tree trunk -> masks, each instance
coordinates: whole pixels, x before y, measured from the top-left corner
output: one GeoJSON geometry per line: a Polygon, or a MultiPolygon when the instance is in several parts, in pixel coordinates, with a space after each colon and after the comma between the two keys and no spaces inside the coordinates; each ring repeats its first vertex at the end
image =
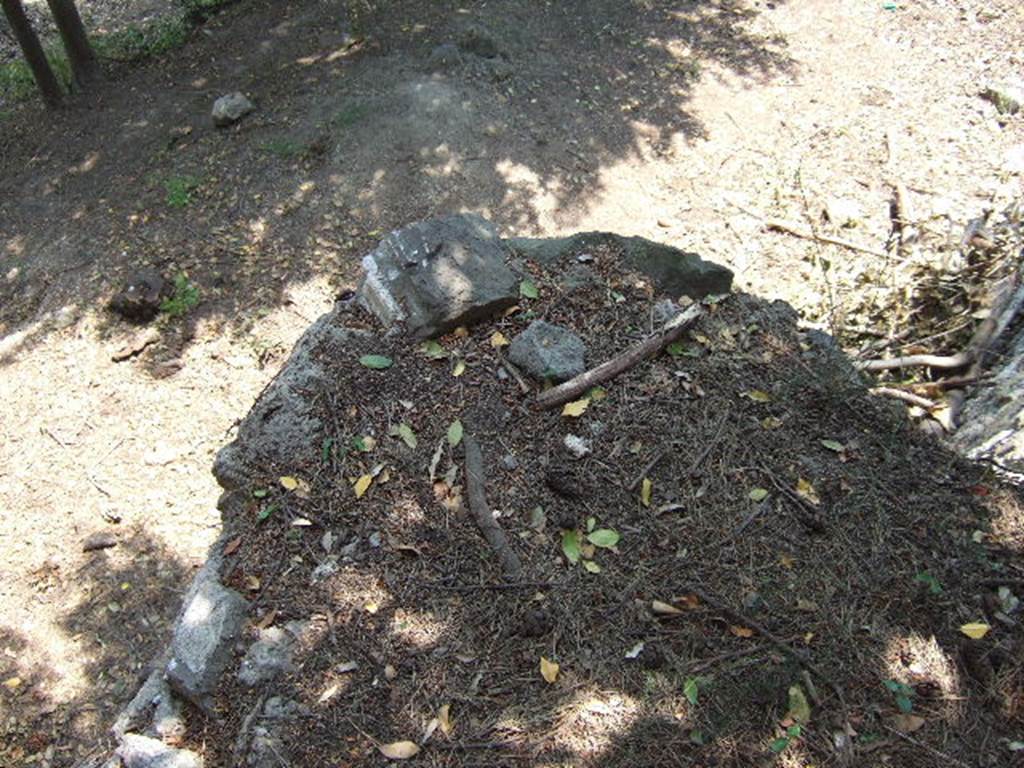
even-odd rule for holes
{"type": "Polygon", "coordinates": [[[43,49],[25,13],[20,0],[0,0],[5,15],[46,104],[51,107],[56,107],[61,103],[63,95],[62,89],[50,66],[43,49]]]}
{"type": "Polygon", "coordinates": [[[98,71],[97,61],[79,14],[74,0],[47,0],[65,48],[71,68],[73,80],[77,86],[84,87],[96,78],[98,71]]]}

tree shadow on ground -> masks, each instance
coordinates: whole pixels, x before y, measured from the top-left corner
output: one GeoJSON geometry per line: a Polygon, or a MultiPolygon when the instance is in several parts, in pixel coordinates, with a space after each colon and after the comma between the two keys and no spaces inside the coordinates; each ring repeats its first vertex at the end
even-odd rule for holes
{"type": "Polygon", "coordinates": [[[47,645],[29,644],[25,634],[14,627],[0,628],[0,680],[19,679],[19,684],[0,687],[1,763],[11,766],[34,764],[56,766],[82,765],[89,759],[109,752],[114,743],[108,731],[116,714],[129,702],[168,641],[170,624],[179,609],[182,592],[192,572],[163,544],[141,530],[125,531],[115,548],[86,554],[72,572],[65,573],[57,566],[42,568],[36,575],[35,594],[40,600],[68,602],[68,607],[58,616],[58,628],[47,645]]]}
{"type": "MultiPolygon", "coordinates": [[[[151,264],[171,276],[187,272],[204,301],[189,319],[209,333],[246,332],[259,317],[290,302],[290,289],[321,277],[339,291],[355,280],[358,261],[386,231],[417,219],[468,208],[483,213],[504,229],[520,234],[576,218],[605,193],[604,173],[617,166],[680,153],[705,130],[687,105],[702,71],[721,70],[747,80],[752,86],[793,72],[783,39],[758,32],[759,12],[738,3],[657,0],[653,2],[473,3],[428,2],[276,3],[252,1],[224,13],[176,53],[137,68],[123,68],[64,112],[45,116],[30,108],[8,122],[0,216],[4,220],[0,359],[10,361],[53,334],[102,313],[102,304],[133,269],[151,264]],[[211,98],[237,88],[251,94],[260,108],[236,127],[218,132],[208,123],[211,98]]],[[[195,334],[175,324],[144,357],[151,363],[176,358],[195,334]]],[[[124,326],[107,318],[97,322],[99,336],[125,334],[124,326]]]]}

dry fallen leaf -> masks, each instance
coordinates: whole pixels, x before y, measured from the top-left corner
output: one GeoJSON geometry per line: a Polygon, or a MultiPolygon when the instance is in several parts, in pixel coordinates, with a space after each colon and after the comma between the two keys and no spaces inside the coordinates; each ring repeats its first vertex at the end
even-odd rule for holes
{"type": "Polygon", "coordinates": [[[902,713],[898,713],[891,718],[892,727],[897,731],[904,733],[912,733],[920,729],[925,723],[924,718],[912,714],[902,713]]]}
{"type": "Polygon", "coordinates": [[[778,558],[780,563],[783,567],[788,569],[792,568],[795,563],[795,559],[790,555],[785,553],[781,553],[778,558]]]}
{"type": "Polygon", "coordinates": [[[755,634],[753,630],[744,626],[732,625],[730,627],[730,631],[734,636],[742,638],[750,638],[755,634]]]}
{"type": "Polygon", "coordinates": [[[662,615],[677,615],[683,613],[680,609],[670,604],[657,600],[653,600],[651,604],[651,609],[655,614],[662,615]]]}
{"type": "Polygon", "coordinates": [[[543,678],[547,683],[552,684],[556,681],[560,670],[560,665],[541,656],[540,661],[540,672],[543,678]]]}
{"type": "Polygon", "coordinates": [[[355,493],[357,498],[362,498],[372,483],[373,481],[373,476],[369,474],[362,475],[355,483],[354,486],[355,493]]]}
{"type": "Polygon", "coordinates": [[[751,401],[761,403],[771,402],[772,398],[768,393],[760,390],[751,390],[745,393],[745,394],[751,401]]]}
{"type": "Polygon", "coordinates": [[[446,736],[450,736],[454,728],[454,723],[450,715],[450,704],[445,704],[440,707],[437,717],[442,733],[446,736]]]}
{"type": "Polygon", "coordinates": [[[3,682],[3,686],[10,691],[14,691],[15,690],[22,685],[22,681],[20,677],[16,676],[12,676],[3,682]]]}
{"type": "Polygon", "coordinates": [[[653,484],[649,478],[644,478],[641,487],[641,502],[645,507],[649,507],[651,503],[653,484]]]}
{"type": "Polygon", "coordinates": [[[292,476],[283,476],[279,478],[280,485],[289,491],[293,491],[299,486],[298,480],[292,476]]]}
{"type": "Polygon", "coordinates": [[[490,338],[490,343],[493,348],[498,348],[509,345],[509,340],[499,331],[495,331],[490,338]]]}
{"type": "Polygon", "coordinates": [[[589,406],[589,399],[582,399],[565,404],[562,410],[562,415],[570,417],[579,417],[586,411],[589,406]]]}
{"type": "Polygon", "coordinates": [[[413,741],[399,741],[384,745],[378,746],[379,751],[386,757],[393,760],[403,760],[412,758],[419,753],[420,749],[413,741]]]}
{"type": "Polygon", "coordinates": [[[464,361],[458,360],[455,364],[452,371],[452,375],[455,377],[460,377],[465,373],[466,369],[466,365],[464,361]]]}
{"type": "Polygon", "coordinates": [[[242,542],[242,537],[235,537],[226,544],[223,550],[223,555],[228,556],[234,553],[238,549],[242,542]]]}
{"type": "Polygon", "coordinates": [[[981,639],[990,631],[991,627],[984,623],[980,622],[966,623],[960,627],[960,631],[965,635],[973,639],[981,639]]]}
{"type": "Polygon", "coordinates": [[[820,503],[820,498],[812,484],[807,480],[801,477],[798,481],[796,489],[797,494],[812,504],[816,505],[820,503]]]}

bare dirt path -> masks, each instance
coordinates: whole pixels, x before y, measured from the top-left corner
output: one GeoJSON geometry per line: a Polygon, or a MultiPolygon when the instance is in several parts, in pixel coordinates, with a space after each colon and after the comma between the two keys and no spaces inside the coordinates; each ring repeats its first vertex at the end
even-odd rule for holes
{"type": "Polygon", "coordinates": [[[111,72],[110,82],[55,117],[28,106],[6,121],[0,141],[0,549],[0,679],[17,681],[0,689],[0,763],[71,765],[101,743],[103,730],[165,635],[181,589],[218,531],[211,458],[303,329],[355,278],[355,265],[381,232],[418,218],[460,209],[483,213],[509,234],[610,230],[671,242],[736,269],[739,288],[792,302],[809,321],[847,333],[881,325],[899,272],[891,258],[868,256],[767,231],[751,211],[798,221],[882,250],[890,229],[887,182],[896,176],[911,189],[915,207],[941,240],[957,240],[966,219],[1021,193],[1022,119],[1001,117],[977,94],[986,82],[1020,75],[1024,18],[1010,0],[885,8],[882,3],[813,2],[477,3],[401,3],[378,14],[332,2],[275,3],[252,0],[226,11],[165,60],[111,72]],[[144,264],[187,275],[200,288],[203,303],[185,318],[161,323],[161,341],[130,361],[114,364],[110,355],[136,331],[112,320],[102,305],[129,271],[144,264]],[[235,89],[250,93],[259,110],[233,129],[215,132],[208,120],[212,98],[235,89]],[[840,232],[819,218],[829,197],[854,202],[857,224],[840,232]],[[83,555],[82,541],[95,531],[117,535],[118,547],[83,555]],[[431,52],[448,41],[463,44],[457,62],[431,52]]]}

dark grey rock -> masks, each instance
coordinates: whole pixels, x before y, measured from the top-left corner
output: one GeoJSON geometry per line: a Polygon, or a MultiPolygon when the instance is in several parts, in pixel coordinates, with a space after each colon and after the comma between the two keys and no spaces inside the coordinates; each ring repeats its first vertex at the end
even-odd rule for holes
{"type": "Polygon", "coordinates": [[[458,48],[468,53],[487,59],[496,58],[500,52],[499,46],[490,32],[482,26],[474,25],[468,27],[459,35],[458,48]]]}
{"type": "Polygon", "coordinates": [[[211,550],[212,554],[196,576],[185,598],[182,611],[176,623],[171,644],[171,658],[167,666],[167,680],[174,691],[204,710],[209,710],[212,694],[231,657],[232,646],[239,635],[248,609],[248,602],[235,591],[225,588],[219,581],[219,571],[222,559],[217,544],[211,550]]]}
{"type": "Polygon", "coordinates": [[[121,739],[117,754],[125,768],[203,768],[203,759],[192,751],[171,747],[156,739],[134,734],[125,734],[121,739]]]}
{"type": "Polygon", "coordinates": [[[550,379],[557,382],[564,381],[585,371],[585,346],[580,336],[565,328],[539,320],[533,322],[512,340],[509,350],[509,359],[537,379],[550,379]]]}
{"type": "Polygon", "coordinates": [[[638,237],[624,237],[613,233],[587,232],[561,238],[513,238],[505,241],[515,253],[549,268],[559,267],[562,261],[583,251],[602,245],[621,250],[625,265],[647,276],[657,291],[675,298],[685,295],[693,299],[701,299],[708,295],[728,293],[731,289],[733,273],[723,266],[703,260],[696,254],[638,237]]]}
{"type": "Polygon", "coordinates": [[[147,322],[155,318],[159,312],[162,303],[169,293],[169,287],[165,279],[157,270],[150,268],[142,268],[133,273],[127,281],[124,288],[110,300],[108,307],[111,311],[132,322],[147,322]]]}
{"type": "Polygon", "coordinates": [[[416,338],[430,338],[489,317],[514,304],[518,297],[518,279],[506,263],[508,253],[492,225],[477,215],[461,214],[415,223],[388,235],[375,250],[363,259],[365,274],[358,291],[359,302],[389,328],[404,323],[406,332],[416,338]]]}
{"type": "Polygon", "coordinates": [[[249,648],[239,667],[238,678],[247,685],[253,686],[272,680],[281,674],[294,670],[292,659],[296,642],[305,630],[305,625],[300,622],[290,622],[285,628],[271,627],[260,630],[258,638],[249,648]]]}
{"type": "Polygon", "coordinates": [[[459,48],[454,43],[444,43],[435,47],[431,52],[428,58],[427,65],[428,72],[444,72],[452,70],[460,66],[463,62],[462,55],[459,48]]]}
{"type": "Polygon", "coordinates": [[[216,127],[226,127],[232,125],[246,115],[255,110],[255,106],[242,92],[236,92],[219,97],[213,105],[212,118],[216,127]]]}
{"type": "MultiPolygon", "coordinates": [[[[316,458],[320,453],[323,436],[323,424],[315,414],[312,395],[327,383],[327,373],[319,360],[343,355],[355,336],[369,336],[365,332],[348,329],[341,324],[345,313],[338,308],[317,320],[300,338],[287,361],[272,383],[268,386],[239,427],[236,439],[219,451],[214,463],[213,472],[221,486],[229,491],[247,487],[253,468],[261,466],[286,466],[316,458]]],[[[223,496],[221,510],[225,511],[232,498],[223,496]]]]}

